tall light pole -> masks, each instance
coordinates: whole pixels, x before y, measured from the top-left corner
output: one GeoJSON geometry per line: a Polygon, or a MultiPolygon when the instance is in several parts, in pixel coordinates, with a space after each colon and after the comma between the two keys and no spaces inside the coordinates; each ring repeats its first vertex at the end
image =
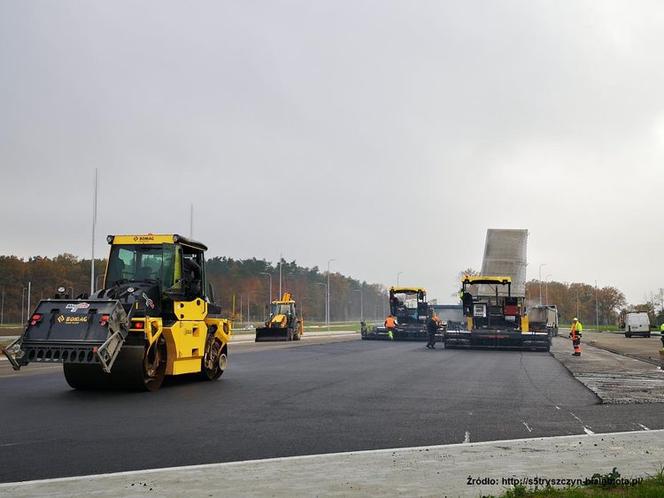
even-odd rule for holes
{"type": "Polygon", "coordinates": [[[283,295],[282,292],[282,264],[283,256],[284,255],[280,254],[279,265],[279,298],[283,295]]]}
{"type": "Polygon", "coordinates": [[[251,320],[250,319],[250,293],[248,293],[247,296],[247,323],[249,324],[251,320]]]}
{"type": "Polygon", "coordinates": [[[334,259],[329,259],[327,265],[327,291],[326,320],[326,324],[329,332],[330,320],[330,266],[331,262],[337,261],[334,259]]]}
{"type": "Polygon", "coordinates": [[[364,320],[363,307],[363,292],[361,288],[359,289],[355,289],[351,292],[359,292],[360,296],[360,316],[362,322],[364,320]]]}
{"type": "Polygon", "coordinates": [[[98,171],[95,167],[94,184],[93,206],[92,217],[92,223],[91,266],[90,291],[90,294],[94,293],[95,281],[95,257],[94,253],[95,243],[95,236],[97,217],[97,205],[98,183],[98,171]]]}
{"type": "Polygon", "coordinates": [[[26,316],[30,316],[31,306],[31,281],[28,282],[27,293],[27,299],[26,316]]]}
{"type": "Polygon", "coordinates": [[[548,287],[549,279],[551,276],[551,274],[547,274],[544,279],[545,281],[545,300],[547,303],[547,304],[549,303],[548,296],[548,287]]]}
{"type": "Polygon", "coordinates": [[[3,286],[1,294],[0,309],[0,325],[4,325],[4,308],[5,294],[5,290],[4,286],[3,286]]]}
{"type": "Polygon", "coordinates": [[[542,272],[542,267],[547,265],[544,263],[539,265],[539,299],[540,303],[538,304],[542,305],[543,304],[542,299],[542,277],[541,270],[542,272]]]}
{"type": "Polygon", "coordinates": [[[599,331],[599,315],[598,296],[598,290],[597,279],[595,282],[595,290],[596,310],[596,330],[599,331]]]}
{"type": "Polygon", "coordinates": [[[272,277],[271,273],[267,272],[260,272],[261,275],[265,275],[269,277],[269,301],[267,302],[271,303],[272,301],[272,277]]]}
{"type": "Polygon", "coordinates": [[[24,287],[22,287],[22,294],[21,313],[21,324],[25,323],[24,322],[25,302],[25,292],[26,288],[24,287]]]}
{"type": "Polygon", "coordinates": [[[397,277],[396,282],[398,288],[400,280],[400,275],[404,273],[405,272],[399,272],[397,273],[397,277]]]}

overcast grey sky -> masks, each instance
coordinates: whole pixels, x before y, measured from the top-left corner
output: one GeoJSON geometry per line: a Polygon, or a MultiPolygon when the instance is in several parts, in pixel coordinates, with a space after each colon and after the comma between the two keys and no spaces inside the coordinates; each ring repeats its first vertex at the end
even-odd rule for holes
{"type": "Polygon", "coordinates": [[[333,270],[389,286],[402,271],[401,282],[428,287],[431,296],[449,302],[459,269],[480,266],[486,228],[529,228],[529,278],[536,277],[540,262],[551,279],[617,285],[633,303],[664,285],[662,217],[664,213],[664,4],[656,1],[339,1],[58,1],[0,0],[0,82],[1,254],[52,255],[66,251],[89,257],[91,190],[94,167],[101,171],[97,254],[106,253],[105,233],[188,232],[189,202],[195,203],[195,237],[209,244],[211,255],[296,260],[303,265],[324,267],[334,257],[333,270]]]}

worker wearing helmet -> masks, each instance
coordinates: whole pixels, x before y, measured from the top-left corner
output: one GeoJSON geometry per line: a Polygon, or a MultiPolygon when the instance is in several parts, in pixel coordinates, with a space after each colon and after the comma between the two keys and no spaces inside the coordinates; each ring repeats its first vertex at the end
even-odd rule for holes
{"type": "Polygon", "coordinates": [[[395,328],[398,323],[395,317],[391,314],[389,314],[384,323],[384,327],[385,326],[387,330],[388,338],[393,341],[394,335],[393,337],[393,332],[395,328]]]}
{"type": "Polygon", "coordinates": [[[583,327],[581,323],[576,316],[573,319],[569,336],[572,340],[574,350],[573,355],[576,356],[581,356],[581,349],[580,345],[583,327]]]}

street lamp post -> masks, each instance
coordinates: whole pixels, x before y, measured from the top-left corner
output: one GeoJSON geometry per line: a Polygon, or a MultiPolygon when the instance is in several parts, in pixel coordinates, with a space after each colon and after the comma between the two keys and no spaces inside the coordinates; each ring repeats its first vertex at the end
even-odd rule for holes
{"type": "Polygon", "coordinates": [[[21,324],[25,323],[24,322],[25,304],[25,293],[26,287],[22,287],[22,294],[21,313],[21,324]]]}
{"type": "Polygon", "coordinates": [[[3,286],[1,294],[0,309],[0,325],[4,325],[4,308],[5,294],[5,290],[4,286],[3,286]]]}
{"type": "Polygon", "coordinates": [[[28,316],[30,316],[31,306],[31,281],[28,282],[27,293],[27,298],[26,317],[26,321],[28,316]]]}
{"type": "Polygon", "coordinates": [[[595,281],[595,290],[596,310],[596,330],[599,331],[599,315],[598,296],[598,288],[597,281],[595,281]]]}
{"type": "Polygon", "coordinates": [[[95,243],[95,235],[97,219],[97,202],[98,180],[98,171],[95,167],[94,182],[94,191],[93,202],[92,223],[91,258],[91,267],[90,290],[90,294],[94,293],[95,277],[95,257],[94,253],[95,243]]]}
{"type": "Polygon", "coordinates": [[[539,265],[539,299],[540,303],[538,304],[542,305],[543,304],[542,299],[542,277],[541,270],[542,272],[542,267],[547,265],[544,263],[539,265]]]}
{"type": "Polygon", "coordinates": [[[283,296],[282,295],[282,265],[283,255],[280,254],[279,267],[279,297],[283,296]]]}
{"type": "Polygon", "coordinates": [[[272,301],[272,277],[271,273],[267,272],[260,272],[261,275],[265,275],[269,277],[269,301],[267,302],[271,303],[272,301]]]}
{"type": "Polygon", "coordinates": [[[399,272],[397,273],[397,277],[396,282],[398,288],[400,280],[400,275],[404,273],[403,272],[399,272]]]}
{"type": "Polygon", "coordinates": [[[334,258],[328,260],[327,269],[327,288],[326,321],[326,325],[329,332],[330,325],[330,263],[336,261],[334,258]]]}

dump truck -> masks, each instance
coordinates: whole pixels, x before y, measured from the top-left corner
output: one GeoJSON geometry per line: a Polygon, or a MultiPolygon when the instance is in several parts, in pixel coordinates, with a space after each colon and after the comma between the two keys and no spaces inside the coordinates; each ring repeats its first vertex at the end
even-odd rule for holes
{"type": "Polygon", "coordinates": [[[466,326],[459,329],[446,329],[444,337],[445,348],[464,347],[549,350],[551,341],[549,332],[530,331],[523,298],[511,294],[512,277],[506,276],[465,275],[462,280],[461,297],[466,326]]]}
{"type": "Polygon", "coordinates": [[[280,300],[276,300],[271,303],[270,315],[263,327],[256,328],[255,342],[272,341],[287,341],[300,340],[304,332],[303,329],[304,324],[302,318],[297,316],[296,309],[296,303],[290,293],[284,293],[280,300]]]}
{"type": "Polygon", "coordinates": [[[553,337],[558,335],[559,322],[558,319],[558,311],[556,305],[536,305],[529,308],[527,312],[530,331],[537,332],[546,332],[553,337]]]}
{"type": "Polygon", "coordinates": [[[229,343],[232,333],[232,323],[221,316],[221,308],[214,304],[213,288],[206,280],[204,252],[208,248],[203,244],[176,234],[138,234],[134,235],[109,235],[110,252],[102,288],[87,298],[41,300],[29,318],[24,333],[3,351],[16,371],[30,363],[61,363],[67,384],[76,389],[97,389],[114,388],[156,391],[166,376],[196,374],[209,381],[219,378],[227,368],[229,343]]]}
{"type": "MultiPolygon", "coordinates": [[[[428,340],[426,321],[433,311],[427,300],[426,289],[417,287],[391,287],[389,291],[389,304],[390,314],[396,318],[397,324],[393,332],[393,340],[428,340]]],[[[388,330],[382,325],[372,327],[368,327],[362,335],[362,339],[389,339],[388,330]]],[[[442,341],[442,328],[438,336],[442,341]]]]}

